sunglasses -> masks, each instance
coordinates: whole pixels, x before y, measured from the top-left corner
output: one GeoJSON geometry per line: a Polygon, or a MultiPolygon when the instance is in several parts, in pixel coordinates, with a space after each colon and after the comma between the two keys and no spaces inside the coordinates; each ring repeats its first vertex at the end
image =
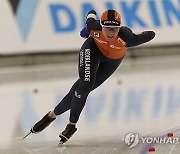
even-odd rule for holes
{"type": "Polygon", "coordinates": [[[118,26],[119,27],[115,26],[103,26],[104,29],[110,31],[119,31],[120,27],[118,26]]]}

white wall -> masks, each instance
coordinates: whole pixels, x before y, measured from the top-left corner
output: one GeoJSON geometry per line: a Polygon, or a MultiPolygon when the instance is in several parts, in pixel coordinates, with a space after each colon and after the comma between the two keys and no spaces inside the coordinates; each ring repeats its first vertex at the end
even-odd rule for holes
{"type": "Polygon", "coordinates": [[[144,30],[153,29],[157,35],[155,39],[147,45],[163,45],[180,44],[180,38],[180,1],[178,0],[160,0],[156,1],[148,0],[117,0],[99,1],[98,4],[96,0],[79,0],[75,2],[72,0],[32,0],[33,1],[22,0],[19,4],[15,15],[13,12],[9,1],[5,0],[1,1],[0,10],[0,40],[1,44],[0,53],[3,54],[26,53],[33,52],[60,51],[78,50],[84,40],[79,35],[80,30],[84,27],[86,14],[91,9],[96,9],[98,16],[107,8],[112,8],[118,10],[122,17],[122,24],[130,27],[133,31],[138,33],[144,30]]]}

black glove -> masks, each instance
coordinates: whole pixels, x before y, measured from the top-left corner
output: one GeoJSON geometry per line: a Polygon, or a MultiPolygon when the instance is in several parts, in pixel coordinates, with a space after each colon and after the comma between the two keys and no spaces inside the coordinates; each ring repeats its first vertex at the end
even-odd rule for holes
{"type": "Polygon", "coordinates": [[[92,11],[89,11],[87,15],[90,14],[95,14],[96,16],[96,11],[94,10],[90,10],[92,11]]]}
{"type": "Polygon", "coordinates": [[[143,31],[142,34],[148,34],[151,41],[155,36],[157,34],[153,31],[143,31]]]}
{"type": "Polygon", "coordinates": [[[96,11],[94,10],[90,10],[92,11],[89,11],[86,17],[86,20],[90,14],[93,15],[97,16],[96,15],[96,11]]]}

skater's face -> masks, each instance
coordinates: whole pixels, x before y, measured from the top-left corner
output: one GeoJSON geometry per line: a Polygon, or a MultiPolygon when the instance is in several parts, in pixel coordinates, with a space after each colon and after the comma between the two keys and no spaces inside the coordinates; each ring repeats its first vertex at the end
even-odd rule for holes
{"type": "Polygon", "coordinates": [[[102,32],[105,38],[109,41],[113,41],[116,37],[117,36],[120,29],[120,27],[116,27],[110,26],[107,27],[105,26],[102,27],[102,32]]]}

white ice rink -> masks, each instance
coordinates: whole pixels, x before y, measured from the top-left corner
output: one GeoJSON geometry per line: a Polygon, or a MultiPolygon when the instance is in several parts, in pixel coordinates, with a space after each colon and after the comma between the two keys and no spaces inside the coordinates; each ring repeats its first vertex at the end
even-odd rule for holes
{"type": "Polygon", "coordinates": [[[58,135],[64,128],[68,120],[68,113],[56,121],[44,131],[38,134],[32,134],[22,141],[21,138],[29,131],[30,127],[48,111],[52,109],[64,95],[68,90],[77,77],[77,69],[76,64],[70,64],[34,66],[30,66],[14,68],[4,68],[0,70],[0,82],[1,107],[0,111],[1,115],[0,142],[0,154],[145,154],[149,153],[164,154],[180,154],[180,141],[173,143],[144,143],[140,142],[137,146],[131,149],[124,143],[124,138],[127,132],[137,131],[141,136],[166,137],[168,133],[173,133],[174,137],[180,138],[180,125],[179,121],[180,113],[180,82],[179,78],[180,74],[180,57],[175,56],[171,57],[138,59],[134,61],[125,60],[114,75],[105,84],[92,94],[81,116],[78,126],[78,131],[68,142],[61,146],[58,146],[58,135]],[[131,97],[136,98],[144,103],[138,106],[138,102],[134,102],[136,106],[133,106],[131,97]],[[149,152],[149,147],[154,147],[156,152],[149,152]],[[99,102],[104,107],[97,110],[99,102]],[[121,91],[119,95],[115,92],[121,91]],[[117,100],[122,103],[118,105],[117,100]],[[138,97],[134,93],[138,93],[138,97]]]}
{"type": "MultiPolygon", "coordinates": [[[[73,139],[61,146],[58,146],[58,140],[54,141],[34,142],[30,141],[32,142],[25,141],[15,140],[8,146],[1,146],[0,151],[0,153],[5,154],[151,154],[149,153],[155,154],[153,153],[160,154],[179,154],[180,149],[180,145],[179,142],[178,142],[174,144],[146,144],[138,143],[140,144],[136,147],[132,149],[128,148],[124,143],[124,142],[119,135],[115,138],[108,138],[102,137],[91,140],[87,138],[84,140],[78,140],[78,137],[75,138],[77,139],[73,139]],[[150,147],[154,147],[155,148],[155,152],[149,152],[150,147]]],[[[178,129],[174,129],[173,131],[171,130],[176,136],[180,137],[180,128],[178,129]]],[[[163,133],[166,137],[167,131],[163,133]]],[[[158,136],[158,133],[154,135],[158,136]]],[[[40,134],[39,137],[41,136],[40,134]]]]}

